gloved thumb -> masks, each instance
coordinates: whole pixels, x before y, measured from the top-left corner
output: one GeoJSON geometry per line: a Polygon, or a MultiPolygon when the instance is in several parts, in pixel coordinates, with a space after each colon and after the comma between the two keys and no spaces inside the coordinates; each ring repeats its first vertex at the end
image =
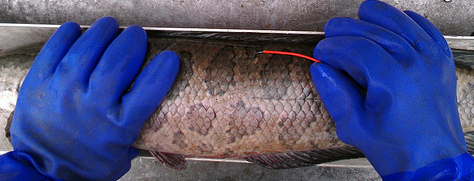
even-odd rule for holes
{"type": "Polygon", "coordinates": [[[342,141],[350,144],[350,136],[344,134],[350,133],[353,126],[354,122],[349,120],[356,118],[363,110],[363,106],[362,105],[364,96],[355,81],[352,80],[349,75],[334,68],[324,63],[313,63],[310,68],[310,71],[313,82],[324,105],[335,122],[338,136],[342,141]]]}

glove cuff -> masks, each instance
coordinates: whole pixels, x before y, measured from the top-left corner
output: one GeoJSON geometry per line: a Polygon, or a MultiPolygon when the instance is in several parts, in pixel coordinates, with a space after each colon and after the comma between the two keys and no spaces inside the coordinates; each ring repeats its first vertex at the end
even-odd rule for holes
{"type": "Polygon", "coordinates": [[[11,151],[0,156],[0,169],[1,171],[0,176],[0,180],[56,180],[51,178],[47,177],[39,172],[35,168],[31,162],[34,159],[26,153],[17,151],[11,151]]]}
{"type": "Polygon", "coordinates": [[[420,168],[413,172],[401,172],[383,176],[382,177],[383,180],[421,180],[425,181],[430,180],[462,180],[460,181],[469,180],[474,180],[474,175],[472,175],[474,172],[474,157],[468,153],[465,153],[455,157],[448,158],[433,162],[420,168]]]}

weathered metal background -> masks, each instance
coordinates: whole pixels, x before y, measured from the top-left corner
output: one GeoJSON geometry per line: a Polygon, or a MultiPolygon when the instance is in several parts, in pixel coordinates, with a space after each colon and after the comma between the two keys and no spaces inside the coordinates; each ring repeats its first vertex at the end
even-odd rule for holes
{"type": "MultiPolygon", "coordinates": [[[[67,21],[75,21],[81,24],[91,24],[98,18],[105,16],[112,16],[118,19],[122,26],[137,24],[142,26],[159,27],[185,27],[251,29],[303,30],[322,31],[325,23],[333,17],[357,17],[357,8],[363,0],[236,0],[60,0],[1,0],[0,5],[0,22],[7,23],[50,24],[61,24],[67,21]]],[[[412,10],[426,17],[440,29],[444,35],[470,35],[474,30],[474,2],[470,0],[382,0],[404,10],[412,10]]]]}

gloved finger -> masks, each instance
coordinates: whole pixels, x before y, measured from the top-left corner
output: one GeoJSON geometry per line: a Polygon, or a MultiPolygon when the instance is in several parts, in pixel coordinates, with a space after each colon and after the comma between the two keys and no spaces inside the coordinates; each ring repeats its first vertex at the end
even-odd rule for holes
{"type": "Polygon", "coordinates": [[[412,19],[430,36],[438,45],[443,52],[451,59],[452,59],[452,53],[446,40],[440,31],[428,20],[422,16],[414,12],[410,11],[403,11],[412,19]]]}
{"type": "Polygon", "coordinates": [[[411,47],[405,39],[398,35],[382,27],[363,21],[350,18],[334,18],[329,21],[325,26],[325,37],[344,36],[354,36],[363,37],[375,42],[383,48],[393,56],[398,63],[402,65],[407,66],[411,65],[417,57],[416,51],[411,47]]]}
{"type": "Polygon", "coordinates": [[[406,14],[399,10],[394,7],[382,2],[378,1],[366,1],[361,4],[359,11],[359,16],[361,20],[369,22],[378,25],[387,29],[399,35],[405,39],[416,50],[420,52],[427,51],[433,51],[428,49],[434,42],[422,28],[406,14]]]}
{"type": "Polygon", "coordinates": [[[52,36],[44,46],[36,58],[27,77],[25,81],[28,81],[34,83],[39,83],[43,80],[51,77],[56,69],[57,66],[77,39],[79,38],[82,32],[80,27],[77,23],[73,22],[67,22],[60,26],[56,32],[52,36]]]}
{"type": "MultiPolygon", "coordinates": [[[[53,79],[59,79],[60,82],[70,82],[74,82],[82,85],[86,85],[92,71],[96,68],[97,63],[108,46],[115,38],[119,29],[117,21],[113,18],[109,17],[105,17],[99,19],[93,23],[91,27],[77,40],[63,59],[59,64],[54,76],[53,79]]],[[[66,84],[60,83],[63,87],[66,84]]]]}
{"type": "Polygon", "coordinates": [[[138,76],[133,86],[129,92],[122,97],[122,121],[128,121],[124,123],[131,132],[136,132],[137,135],[143,124],[155,110],[164,98],[170,89],[178,73],[180,63],[178,55],[171,51],[163,51],[154,58],[138,76]]]}
{"type": "MultiPolygon", "coordinates": [[[[127,154],[127,158],[125,159],[123,159],[123,161],[122,165],[127,165],[123,167],[121,167],[122,171],[118,172],[121,173],[127,173],[130,169],[131,165],[131,161],[136,157],[137,157],[139,153],[139,149],[138,149],[134,147],[130,146],[128,151],[127,154]]],[[[133,144],[133,142],[129,144],[133,144]]]]}
{"type": "Polygon", "coordinates": [[[335,69],[330,66],[323,63],[313,63],[310,68],[311,77],[321,99],[325,107],[333,119],[336,125],[338,137],[344,142],[349,144],[353,144],[351,133],[354,128],[358,127],[356,122],[352,121],[357,117],[353,113],[363,113],[363,103],[364,97],[357,85],[348,75],[335,69]]]}
{"type": "Polygon", "coordinates": [[[337,69],[348,73],[358,84],[364,88],[367,88],[368,79],[372,77],[381,78],[388,78],[383,76],[391,76],[385,72],[392,72],[397,69],[393,69],[394,66],[398,65],[391,55],[380,46],[372,41],[362,37],[339,36],[337,37],[325,38],[317,44],[313,52],[313,57],[337,69]]]}
{"type": "Polygon", "coordinates": [[[142,65],[145,58],[147,47],[147,33],[139,26],[131,26],[124,30],[110,45],[104,53],[97,66],[90,77],[89,85],[90,99],[103,101],[103,104],[116,104],[127,89],[131,85],[142,65]]]}

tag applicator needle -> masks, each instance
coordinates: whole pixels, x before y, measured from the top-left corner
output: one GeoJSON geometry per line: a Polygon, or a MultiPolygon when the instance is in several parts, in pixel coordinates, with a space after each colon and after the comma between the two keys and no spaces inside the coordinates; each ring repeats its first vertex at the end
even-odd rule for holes
{"type": "Polygon", "coordinates": [[[257,54],[273,54],[286,55],[295,56],[303,58],[316,62],[320,62],[320,61],[311,57],[304,55],[296,53],[290,52],[276,51],[264,50],[260,52],[257,52],[257,54]]]}

